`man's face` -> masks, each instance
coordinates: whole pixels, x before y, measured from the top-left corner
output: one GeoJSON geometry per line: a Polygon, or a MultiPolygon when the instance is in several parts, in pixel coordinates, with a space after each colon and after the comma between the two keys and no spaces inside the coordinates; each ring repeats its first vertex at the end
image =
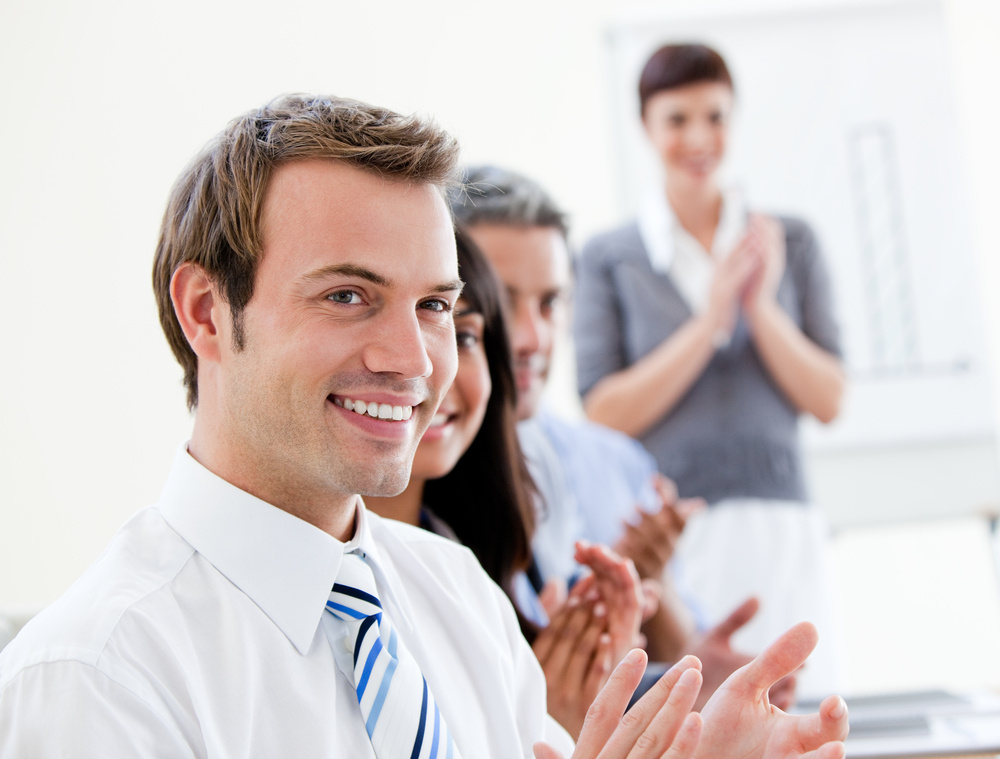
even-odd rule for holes
{"type": "Polygon", "coordinates": [[[387,180],[337,161],[310,160],[285,164],[273,174],[262,209],[263,253],[252,298],[244,313],[245,349],[237,353],[225,339],[219,366],[218,397],[221,425],[213,437],[239,472],[232,481],[258,496],[294,512],[357,493],[384,496],[399,493],[408,481],[413,454],[456,370],[457,359],[452,310],[460,290],[452,223],[447,208],[436,187],[387,180]]]}
{"type": "Polygon", "coordinates": [[[569,254],[561,232],[554,227],[525,227],[494,224],[475,224],[467,229],[474,242],[492,263],[507,291],[510,321],[509,328],[514,356],[516,381],[518,390],[518,418],[522,420],[532,417],[538,409],[550,367],[554,346],[564,328],[567,310],[566,293],[569,283],[569,254]]]}

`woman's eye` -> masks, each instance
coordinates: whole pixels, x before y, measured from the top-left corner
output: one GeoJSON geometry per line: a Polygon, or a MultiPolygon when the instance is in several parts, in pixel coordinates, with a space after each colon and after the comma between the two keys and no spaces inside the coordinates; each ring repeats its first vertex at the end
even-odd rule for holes
{"type": "Polygon", "coordinates": [[[476,333],[468,331],[460,331],[456,333],[456,338],[457,344],[460,349],[466,349],[475,347],[479,342],[480,338],[476,333]]]}
{"type": "Polygon", "coordinates": [[[345,304],[352,305],[360,302],[360,296],[356,292],[348,290],[343,291],[337,291],[326,296],[328,300],[340,304],[345,304]]]}

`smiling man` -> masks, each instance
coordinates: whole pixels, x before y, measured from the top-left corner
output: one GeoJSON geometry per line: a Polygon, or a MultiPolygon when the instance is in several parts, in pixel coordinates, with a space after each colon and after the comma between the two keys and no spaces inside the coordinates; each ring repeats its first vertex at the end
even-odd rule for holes
{"type": "Polygon", "coordinates": [[[184,372],[189,404],[196,412],[191,440],[179,450],[159,503],[136,514],[79,583],[27,627],[0,659],[0,756],[13,757],[83,756],[217,757],[524,756],[541,737],[568,748],[568,737],[546,717],[542,677],[505,598],[464,548],[368,513],[358,495],[395,495],[406,485],[415,448],[455,375],[457,356],[452,310],[461,292],[452,221],[442,190],[454,181],[458,147],[450,136],[428,123],[347,100],[287,97],[238,119],[182,174],[168,203],[154,265],[154,287],[163,328],[184,372]],[[358,599],[379,610],[368,616],[358,599]]]}
{"type": "MultiPolygon", "coordinates": [[[[154,283],[162,326],[184,371],[190,407],[197,410],[191,440],[180,447],[159,502],[136,513],[79,582],[34,621],[0,654],[0,757],[378,757],[525,757],[542,738],[576,757],[625,757],[639,740],[692,758],[701,734],[701,719],[689,713],[701,682],[697,659],[684,660],[647,696],[634,720],[618,720],[642,672],[642,654],[632,653],[613,675],[577,748],[546,714],[544,679],[507,600],[463,546],[367,512],[360,495],[395,495],[406,485],[415,448],[455,374],[457,358],[452,312],[460,293],[452,223],[442,191],[453,182],[457,152],[454,140],[431,124],[350,100],[290,96],[236,119],[181,176],[168,203],[155,260],[154,283]]],[[[780,720],[762,708],[758,688],[799,664],[814,641],[807,626],[785,637],[721,701],[726,729],[701,735],[705,756],[719,744],[744,756],[763,755],[766,741],[798,753],[843,736],[847,725],[841,702],[826,703],[820,715],[780,720]]],[[[824,756],[840,756],[843,746],[830,742],[824,756]]],[[[553,746],[538,745],[538,757],[555,756],[553,746]]]]}
{"type": "Polygon", "coordinates": [[[199,364],[199,408],[188,452],[205,467],[240,488],[346,541],[353,532],[355,494],[382,495],[399,491],[407,484],[412,456],[457,368],[452,309],[461,289],[449,215],[436,186],[383,178],[342,161],[288,161],[274,170],[261,209],[261,255],[251,299],[240,316],[237,336],[231,306],[217,297],[213,275],[195,261],[185,260],[174,269],[170,291],[178,323],[199,364]]]}

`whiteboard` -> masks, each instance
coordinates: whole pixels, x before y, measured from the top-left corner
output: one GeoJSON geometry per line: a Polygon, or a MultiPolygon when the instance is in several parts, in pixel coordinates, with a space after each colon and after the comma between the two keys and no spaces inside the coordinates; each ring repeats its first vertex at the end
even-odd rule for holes
{"type": "Polygon", "coordinates": [[[665,42],[704,42],[722,52],[734,76],[737,104],[725,174],[728,181],[740,185],[754,210],[800,216],[816,230],[832,273],[850,383],[842,415],[832,426],[806,425],[806,445],[813,450],[994,437],[993,400],[977,294],[968,202],[942,6],[933,0],[901,0],[896,2],[780,4],[755,8],[701,4],[694,9],[624,12],[611,24],[607,38],[622,217],[633,216],[640,198],[659,177],[659,161],[648,148],[639,123],[636,86],[641,68],[652,51],[665,42]]]}

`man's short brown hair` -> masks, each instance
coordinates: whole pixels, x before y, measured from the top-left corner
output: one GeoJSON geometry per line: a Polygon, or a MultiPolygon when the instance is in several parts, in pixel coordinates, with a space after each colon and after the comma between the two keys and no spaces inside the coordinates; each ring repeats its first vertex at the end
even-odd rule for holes
{"type": "Polygon", "coordinates": [[[296,159],[336,159],[395,180],[431,184],[447,189],[457,181],[458,149],[455,139],[428,120],[400,114],[353,100],[289,94],[236,119],[196,157],[174,185],[162,223],[153,269],[153,284],[162,327],[173,352],[183,369],[189,409],[198,405],[197,358],[186,339],[174,311],[170,296],[170,283],[175,270],[184,262],[193,262],[205,269],[230,307],[237,350],[243,347],[242,313],[253,294],[257,267],[262,253],[260,215],[266,189],[276,166],[296,159]]]}

